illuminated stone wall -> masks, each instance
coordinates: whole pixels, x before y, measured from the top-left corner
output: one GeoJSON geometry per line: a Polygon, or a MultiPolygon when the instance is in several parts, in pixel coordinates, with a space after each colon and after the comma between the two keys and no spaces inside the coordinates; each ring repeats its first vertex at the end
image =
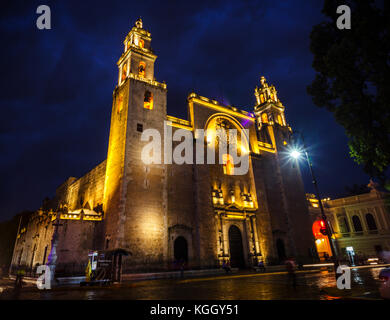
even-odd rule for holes
{"type": "MultiPolygon", "coordinates": [[[[129,89],[130,80],[127,80],[122,86],[114,90],[109,141],[107,159],[106,174],[104,192],[103,208],[105,215],[105,231],[106,237],[105,241],[109,247],[118,247],[117,238],[115,237],[122,222],[119,213],[123,211],[124,194],[123,179],[125,163],[125,156],[126,136],[128,113],[129,89]]],[[[104,247],[108,247],[105,243],[104,247]]]]}
{"type": "Polygon", "coordinates": [[[92,250],[100,249],[100,244],[102,240],[102,234],[103,230],[101,222],[91,221],[86,221],[81,219],[76,221],[72,220],[61,220],[61,225],[58,230],[58,237],[57,254],[58,258],[56,270],[57,276],[76,275],[76,274],[83,275],[85,274],[85,269],[88,262],[88,253],[92,250]]]}
{"type": "Polygon", "coordinates": [[[303,261],[309,259],[308,255],[314,243],[314,239],[312,235],[310,222],[308,218],[308,211],[302,178],[300,172],[299,165],[296,161],[292,161],[288,155],[288,144],[291,143],[290,136],[288,128],[278,124],[274,124],[275,139],[276,147],[278,151],[276,154],[268,154],[264,163],[267,174],[266,184],[269,205],[272,218],[273,216],[274,246],[276,243],[277,239],[282,239],[286,248],[286,256],[293,256],[303,261]],[[284,142],[289,142],[285,146],[284,142]]]}
{"type": "MultiPolygon", "coordinates": [[[[145,165],[141,159],[141,151],[146,142],[142,142],[140,138],[142,133],[136,129],[141,125],[144,130],[151,128],[156,129],[162,133],[166,116],[166,89],[133,79],[129,79],[130,84],[123,90],[128,90],[131,97],[127,105],[128,118],[123,137],[125,143],[121,145],[121,149],[115,152],[124,155],[122,166],[123,173],[115,174],[116,179],[123,177],[115,196],[106,201],[106,235],[112,246],[126,248],[133,254],[124,261],[124,270],[128,271],[165,268],[167,259],[167,209],[168,205],[167,196],[167,173],[166,166],[162,164],[145,165]],[[144,98],[146,90],[153,94],[154,105],[152,110],[144,109],[144,98]]],[[[107,176],[111,174],[107,169],[107,176]]]]}
{"type": "MultiPolygon", "coordinates": [[[[43,206],[46,206],[35,212],[28,217],[24,217],[17,236],[12,262],[12,267],[13,271],[20,267],[33,276],[37,275],[34,273],[36,265],[47,263],[51,248],[54,230],[53,223],[57,215],[61,215],[62,211],[57,211],[61,204],[67,204],[67,213],[70,213],[76,209],[79,211],[87,206],[92,209],[103,202],[103,192],[106,168],[106,161],[104,161],[79,179],[72,177],[67,179],[56,191],[56,197],[43,206]]],[[[88,250],[97,249],[102,241],[102,222],[98,221],[88,221],[83,214],[77,214],[77,218],[73,219],[60,219],[58,238],[57,256],[58,274],[83,274],[88,258],[88,250]]]]}
{"type": "Polygon", "coordinates": [[[106,168],[106,161],[104,161],[97,166],[82,177],[76,180],[68,186],[68,188],[63,197],[59,195],[63,201],[68,204],[68,208],[71,210],[81,208],[81,207],[93,209],[98,205],[103,203],[103,195],[105,178],[106,168]]]}
{"type": "MultiPolygon", "coordinates": [[[[169,269],[170,268],[174,267],[174,242],[179,237],[184,237],[188,245],[188,254],[190,262],[189,266],[199,265],[199,243],[197,234],[196,221],[197,221],[194,213],[196,206],[194,196],[195,191],[193,182],[194,178],[194,166],[191,164],[184,164],[182,165],[167,165],[167,172],[168,186],[167,190],[168,204],[168,217],[167,221],[168,227],[168,257],[167,255],[169,269]]],[[[173,148],[179,144],[179,142],[173,142],[173,148]]],[[[172,127],[174,133],[177,129],[172,127]]]]}
{"type": "Polygon", "coordinates": [[[53,227],[51,223],[51,215],[46,212],[38,211],[23,219],[18,231],[11,267],[12,271],[15,272],[20,267],[29,272],[33,272],[36,264],[45,264],[50,251],[51,242],[53,231],[53,227]]]}

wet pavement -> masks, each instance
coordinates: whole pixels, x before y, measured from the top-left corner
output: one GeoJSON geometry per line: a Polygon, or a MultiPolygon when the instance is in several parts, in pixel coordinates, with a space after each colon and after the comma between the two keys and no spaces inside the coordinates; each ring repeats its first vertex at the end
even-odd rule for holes
{"type": "MultiPolygon", "coordinates": [[[[32,287],[23,289],[18,299],[47,300],[67,300],[71,299],[82,300],[119,300],[128,299],[133,300],[137,299],[150,300],[190,300],[194,299],[217,300],[271,300],[275,299],[286,300],[325,300],[345,298],[347,293],[348,297],[372,299],[380,299],[378,290],[379,284],[378,275],[381,268],[371,268],[367,269],[351,269],[351,290],[340,290],[336,288],[334,272],[322,271],[309,271],[297,272],[297,286],[295,290],[288,281],[288,275],[283,272],[264,274],[260,273],[242,272],[238,274],[176,280],[153,280],[124,283],[120,285],[105,288],[79,287],[56,288],[52,290],[43,291],[32,287]]],[[[0,297],[7,299],[12,296],[4,294],[0,297]]],[[[0,288],[6,286],[4,281],[0,283],[0,288]]]]}

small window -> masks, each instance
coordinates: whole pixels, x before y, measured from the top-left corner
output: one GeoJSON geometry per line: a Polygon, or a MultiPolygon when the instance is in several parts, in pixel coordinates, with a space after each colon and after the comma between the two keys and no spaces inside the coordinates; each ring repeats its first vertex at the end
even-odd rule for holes
{"type": "Polygon", "coordinates": [[[146,66],[145,62],[141,61],[139,64],[138,73],[139,71],[139,76],[141,77],[145,77],[145,74],[146,66]]]}
{"type": "Polygon", "coordinates": [[[377,226],[374,218],[372,214],[369,213],[365,215],[367,224],[369,230],[377,230],[377,226]]]}
{"type": "Polygon", "coordinates": [[[355,232],[362,232],[363,230],[360,219],[359,217],[355,215],[355,216],[352,217],[352,221],[354,226],[355,232]]]}
{"type": "Polygon", "coordinates": [[[342,233],[349,233],[350,231],[349,225],[347,220],[346,217],[342,216],[341,216],[339,218],[338,216],[338,221],[341,234],[342,233]]]}
{"type": "Polygon", "coordinates": [[[263,103],[264,103],[265,99],[264,98],[264,94],[261,94],[260,97],[260,102],[263,103]]]}
{"type": "Polygon", "coordinates": [[[231,175],[235,174],[234,173],[234,164],[232,156],[229,154],[223,154],[222,161],[223,159],[223,168],[224,174],[231,175]]]}
{"type": "Polygon", "coordinates": [[[139,123],[137,123],[137,131],[139,132],[143,132],[143,125],[139,123]]]}
{"type": "Polygon", "coordinates": [[[145,93],[144,100],[144,108],[147,109],[152,110],[153,108],[153,95],[150,91],[146,91],[145,93]]]}
{"type": "Polygon", "coordinates": [[[139,47],[144,48],[144,40],[140,39],[139,42],[139,47]]]}
{"type": "Polygon", "coordinates": [[[261,116],[262,122],[264,123],[268,123],[268,117],[266,113],[263,113],[261,116]]]}

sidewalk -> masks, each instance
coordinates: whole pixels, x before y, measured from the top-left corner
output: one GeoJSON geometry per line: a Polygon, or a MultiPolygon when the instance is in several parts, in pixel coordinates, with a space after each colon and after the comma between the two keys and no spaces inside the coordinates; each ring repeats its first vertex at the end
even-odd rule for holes
{"type": "MultiPolygon", "coordinates": [[[[181,279],[182,277],[180,271],[164,271],[166,272],[143,273],[136,273],[122,274],[122,282],[140,281],[142,280],[181,279]]],[[[221,268],[216,269],[185,270],[184,271],[183,275],[185,279],[193,278],[198,278],[210,276],[222,276],[227,275],[226,271],[221,268]]],[[[241,271],[237,268],[232,268],[230,275],[231,274],[238,274],[242,273],[247,274],[269,274],[278,272],[285,271],[285,265],[277,265],[273,266],[266,266],[266,272],[256,272],[251,269],[245,269],[241,271]]],[[[57,286],[71,286],[78,285],[82,282],[86,280],[84,276],[76,276],[72,277],[58,277],[57,280],[58,281],[57,286]]],[[[23,280],[28,286],[35,286],[37,278],[29,277],[24,277],[23,280]]],[[[9,279],[13,281],[15,280],[15,276],[10,275],[9,279]]]]}
{"type": "MultiPolygon", "coordinates": [[[[138,273],[122,274],[122,282],[131,282],[145,280],[170,279],[181,279],[181,271],[167,271],[165,272],[143,273],[138,273]]],[[[183,275],[185,279],[193,278],[198,278],[210,276],[222,276],[227,275],[225,270],[220,268],[218,269],[185,270],[184,271],[183,275]]],[[[286,272],[286,268],[285,265],[276,265],[272,266],[266,266],[266,272],[258,272],[251,269],[245,269],[240,271],[238,268],[232,268],[232,273],[239,275],[240,274],[268,274],[286,272]]],[[[70,286],[79,285],[81,281],[85,281],[85,276],[77,276],[73,277],[61,277],[57,278],[58,282],[57,286],[70,286]]],[[[326,264],[317,264],[303,265],[302,269],[296,271],[300,272],[319,271],[330,268],[333,268],[333,264],[330,263],[326,264]]],[[[28,277],[24,277],[23,281],[29,286],[35,286],[37,278],[28,277]]],[[[365,268],[384,267],[390,265],[373,265],[357,267],[358,268],[365,268]]],[[[10,276],[9,279],[14,280],[15,276],[10,276]]],[[[356,268],[355,266],[350,268],[356,268]]]]}

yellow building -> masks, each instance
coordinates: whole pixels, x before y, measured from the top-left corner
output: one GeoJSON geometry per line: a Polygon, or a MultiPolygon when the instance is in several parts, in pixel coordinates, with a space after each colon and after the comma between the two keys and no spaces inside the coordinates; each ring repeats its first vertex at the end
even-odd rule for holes
{"type": "MultiPolygon", "coordinates": [[[[246,106],[250,112],[226,105],[193,92],[187,98],[188,119],[180,119],[167,114],[167,84],[157,81],[154,76],[156,55],[151,48],[151,33],[144,28],[142,20],[138,20],[125,38],[123,52],[118,61],[118,80],[114,89],[107,159],[81,178],[70,178],[58,188],[57,195],[47,207],[36,212],[29,220],[22,222],[14,252],[13,266],[25,265],[30,268],[38,264],[47,263],[49,252],[56,252],[57,274],[69,274],[85,269],[89,250],[123,248],[133,254],[123,260],[122,271],[129,272],[171,269],[175,261],[185,261],[188,267],[199,268],[217,267],[227,260],[236,267],[248,267],[262,260],[267,264],[282,263],[286,257],[293,256],[302,261],[311,261],[310,255],[313,239],[303,185],[298,163],[288,161],[287,151],[291,140],[292,130],[288,125],[284,114],[285,108],[278,97],[276,89],[261,76],[259,86],[255,88],[254,106],[246,106]],[[181,164],[172,161],[166,148],[176,149],[181,142],[174,138],[180,128],[193,141],[199,141],[202,148],[214,150],[221,161],[214,164],[185,163],[181,164]],[[215,132],[225,132],[234,128],[238,133],[238,154],[248,159],[248,167],[244,174],[236,174],[239,169],[230,155],[217,148],[221,142],[215,132]],[[144,163],[141,153],[149,142],[142,139],[147,129],[152,129],[173,144],[164,144],[164,150],[157,155],[165,159],[160,163],[144,163]],[[208,131],[205,137],[196,136],[200,129],[208,131]],[[51,221],[57,221],[54,229],[51,221]]],[[[198,152],[195,142],[190,151],[198,152]]],[[[228,141],[229,149],[234,145],[228,141]]]]}
{"type": "MultiPolygon", "coordinates": [[[[390,230],[389,193],[379,191],[373,182],[368,185],[372,190],[368,193],[342,198],[329,200],[329,198],[322,200],[327,218],[330,223],[333,230],[333,238],[340,258],[352,262],[356,263],[360,260],[372,257],[381,257],[382,253],[390,250],[390,230]]],[[[312,195],[308,194],[307,197],[310,213],[313,225],[322,218],[318,205],[318,200],[312,195]]],[[[316,240],[317,250],[321,259],[326,251],[330,257],[331,255],[329,244],[325,236],[317,235],[316,240]]]]}

